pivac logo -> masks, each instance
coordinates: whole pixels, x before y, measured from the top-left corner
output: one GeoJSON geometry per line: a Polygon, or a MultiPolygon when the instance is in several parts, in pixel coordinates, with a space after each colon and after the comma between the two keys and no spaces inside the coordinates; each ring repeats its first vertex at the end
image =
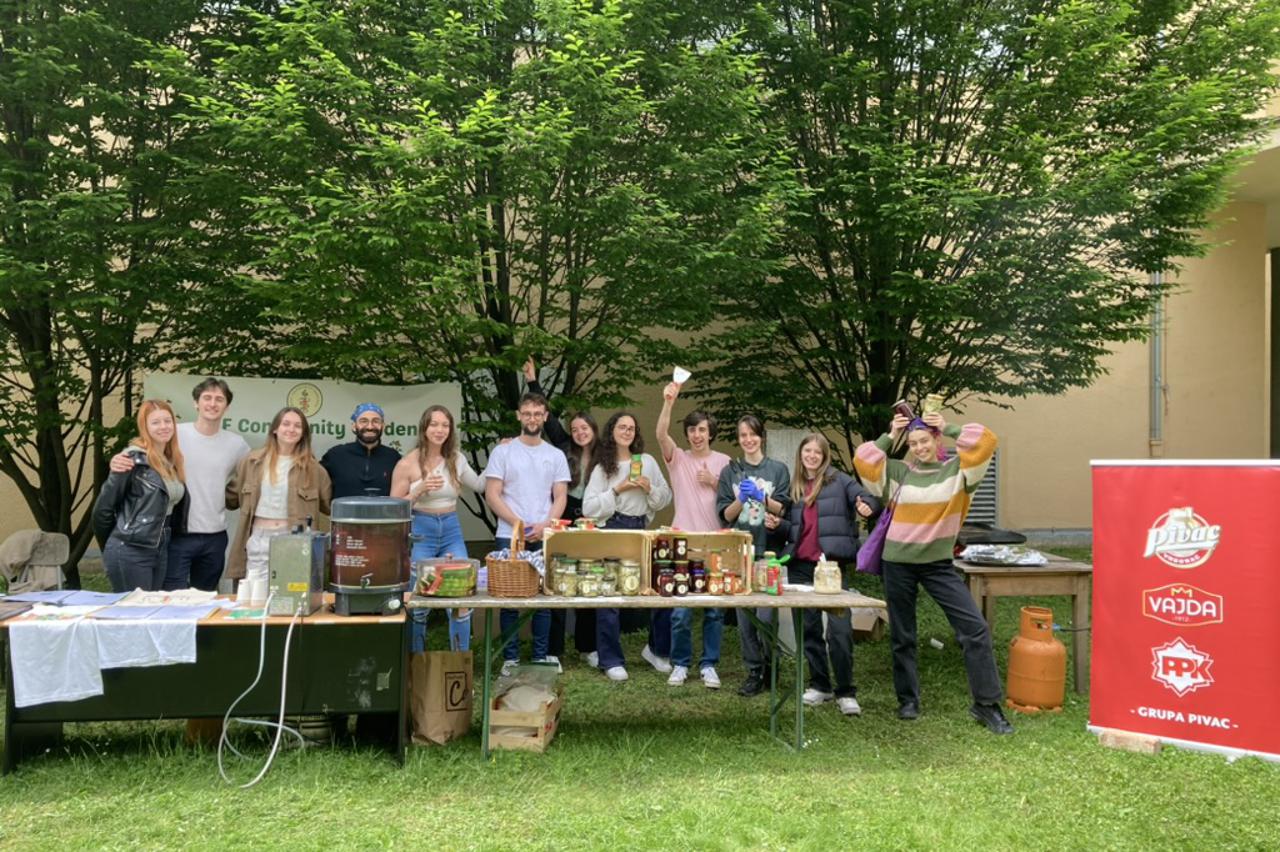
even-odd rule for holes
{"type": "Polygon", "coordinates": [[[298,408],[310,419],[321,410],[323,403],[323,394],[315,384],[307,382],[296,384],[288,393],[286,399],[286,404],[298,408]]]}
{"type": "Polygon", "coordinates": [[[1191,569],[1206,563],[1220,542],[1221,526],[1211,524],[1191,507],[1173,507],[1158,517],[1149,529],[1143,557],[1148,558],[1154,556],[1169,566],[1180,569],[1191,569]]]}

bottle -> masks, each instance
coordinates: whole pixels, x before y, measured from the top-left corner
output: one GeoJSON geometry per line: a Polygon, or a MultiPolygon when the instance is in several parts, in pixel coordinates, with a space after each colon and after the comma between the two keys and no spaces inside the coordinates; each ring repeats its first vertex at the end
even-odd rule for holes
{"type": "Polygon", "coordinates": [[[639,454],[633,454],[631,458],[629,476],[629,480],[634,482],[642,476],[643,472],[643,457],[639,454]]]}

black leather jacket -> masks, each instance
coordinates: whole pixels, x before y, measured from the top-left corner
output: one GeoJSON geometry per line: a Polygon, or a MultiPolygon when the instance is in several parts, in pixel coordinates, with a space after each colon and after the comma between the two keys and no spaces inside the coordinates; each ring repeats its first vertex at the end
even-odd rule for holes
{"type": "Polygon", "coordinates": [[[94,505],[93,516],[94,533],[100,545],[105,547],[108,538],[113,535],[123,542],[149,548],[159,547],[168,518],[168,491],[161,477],[148,463],[144,450],[131,448],[129,452],[135,460],[135,467],[127,473],[111,473],[102,488],[94,505]]]}

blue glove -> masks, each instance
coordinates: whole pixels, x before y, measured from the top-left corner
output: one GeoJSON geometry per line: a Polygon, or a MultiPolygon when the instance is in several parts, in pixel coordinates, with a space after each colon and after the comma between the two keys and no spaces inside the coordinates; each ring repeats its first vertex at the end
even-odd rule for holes
{"type": "Polygon", "coordinates": [[[751,479],[745,479],[740,482],[738,489],[738,501],[744,504],[750,500],[764,503],[765,499],[765,494],[757,484],[751,479]]]}

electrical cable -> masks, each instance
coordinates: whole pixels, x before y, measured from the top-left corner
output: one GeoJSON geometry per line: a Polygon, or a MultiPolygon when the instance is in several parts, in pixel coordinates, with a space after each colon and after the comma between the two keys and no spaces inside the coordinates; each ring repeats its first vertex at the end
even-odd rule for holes
{"type": "Polygon", "coordinates": [[[267,616],[273,594],[270,594],[263,607],[258,668],[253,682],[231,703],[224,715],[222,730],[218,745],[217,758],[219,774],[226,783],[235,784],[226,774],[223,755],[226,746],[238,757],[247,760],[247,756],[233,746],[227,735],[230,722],[234,721],[242,724],[272,728],[276,731],[271,750],[262,768],[254,778],[246,783],[238,785],[242,790],[252,787],[263,778],[271,766],[278,752],[282,736],[286,732],[296,737],[301,745],[305,745],[305,740],[300,731],[284,724],[286,701],[289,652],[293,632],[302,614],[301,606],[295,611],[286,633],[282,663],[280,711],[277,721],[236,718],[230,717],[235,708],[259,684],[264,670],[267,616]]]}

